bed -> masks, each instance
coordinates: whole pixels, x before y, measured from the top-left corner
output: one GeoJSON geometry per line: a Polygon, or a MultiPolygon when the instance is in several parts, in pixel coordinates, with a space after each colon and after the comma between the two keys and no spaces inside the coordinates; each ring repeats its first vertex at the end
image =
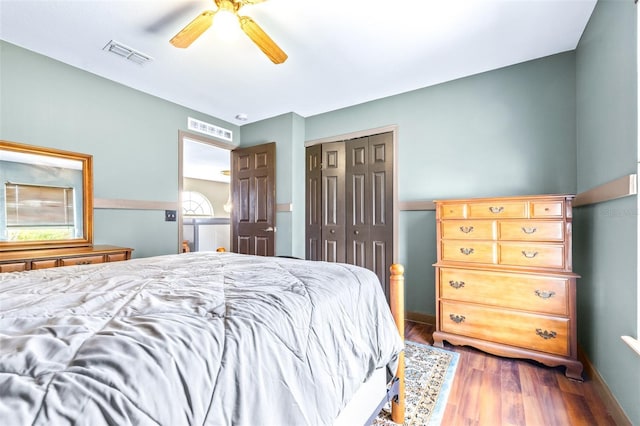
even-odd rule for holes
{"type": "MultiPolygon", "coordinates": [[[[394,311],[397,327],[375,273],[355,266],[272,257],[259,257],[230,253],[196,252],[109,263],[0,274],[0,425],[80,424],[193,425],[295,425],[356,424],[344,413],[355,412],[367,421],[386,399],[394,398],[394,420],[401,419],[403,406],[401,377],[403,369],[402,312],[394,311]],[[380,385],[374,385],[373,398],[363,389],[375,379],[384,386],[381,400],[380,385]]],[[[391,279],[401,286],[403,280],[400,268],[391,279]]],[[[403,298],[402,290],[392,293],[392,305],[403,298]]]]}

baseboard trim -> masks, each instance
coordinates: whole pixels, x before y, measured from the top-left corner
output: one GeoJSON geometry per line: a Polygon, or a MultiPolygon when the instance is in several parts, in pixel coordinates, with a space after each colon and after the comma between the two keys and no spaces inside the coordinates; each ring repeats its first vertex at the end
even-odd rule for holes
{"type": "Polygon", "coordinates": [[[594,388],[603,402],[608,412],[611,416],[617,426],[632,426],[632,423],[623,410],[599,373],[588,358],[580,346],[578,349],[578,357],[584,367],[584,374],[588,376],[594,383],[594,388]]]}
{"type": "Polygon", "coordinates": [[[406,311],[405,315],[405,319],[410,321],[415,322],[433,325],[435,326],[436,322],[435,316],[421,313],[412,311],[406,311]]]}

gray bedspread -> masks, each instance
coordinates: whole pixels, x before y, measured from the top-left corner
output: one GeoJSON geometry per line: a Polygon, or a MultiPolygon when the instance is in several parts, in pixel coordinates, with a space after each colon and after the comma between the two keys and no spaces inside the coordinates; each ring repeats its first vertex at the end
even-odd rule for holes
{"type": "Polygon", "coordinates": [[[358,387],[378,367],[395,371],[402,344],[375,273],[350,265],[207,252],[153,257],[122,262],[0,274],[0,425],[169,425],[329,425],[358,387]]]}

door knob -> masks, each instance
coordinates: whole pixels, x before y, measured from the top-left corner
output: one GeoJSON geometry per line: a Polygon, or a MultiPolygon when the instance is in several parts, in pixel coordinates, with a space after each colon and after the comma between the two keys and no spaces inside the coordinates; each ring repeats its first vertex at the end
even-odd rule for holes
{"type": "Polygon", "coordinates": [[[273,227],[269,226],[268,228],[264,229],[263,230],[263,231],[268,232],[276,232],[276,227],[273,227]]]}

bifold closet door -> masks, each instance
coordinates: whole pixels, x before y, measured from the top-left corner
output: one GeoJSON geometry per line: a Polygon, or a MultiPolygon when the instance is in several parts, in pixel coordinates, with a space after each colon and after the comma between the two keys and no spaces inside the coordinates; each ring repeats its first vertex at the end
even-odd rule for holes
{"type": "Polygon", "coordinates": [[[387,295],[389,294],[389,268],[393,261],[393,139],[392,132],[349,140],[320,144],[306,148],[306,259],[319,260],[354,264],[374,271],[379,278],[387,295]]]}
{"type": "Polygon", "coordinates": [[[330,262],[346,262],[345,242],[345,142],[333,142],[322,145],[322,155],[321,204],[322,213],[321,217],[322,223],[321,235],[322,249],[322,260],[330,262]]]}
{"type": "Polygon", "coordinates": [[[322,249],[322,145],[316,145],[306,148],[306,157],[305,164],[306,182],[305,235],[305,258],[308,260],[323,260],[322,249]]]}
{"type": "Polygon", "coordinates": [[[374,271],[384,286],[385,294],[389,294],[388,272],[393,260],[393,142],[391,132],[347,141],[345,145],[346,151],[346,251],[347,263],[358,265],[374,271]]]}

